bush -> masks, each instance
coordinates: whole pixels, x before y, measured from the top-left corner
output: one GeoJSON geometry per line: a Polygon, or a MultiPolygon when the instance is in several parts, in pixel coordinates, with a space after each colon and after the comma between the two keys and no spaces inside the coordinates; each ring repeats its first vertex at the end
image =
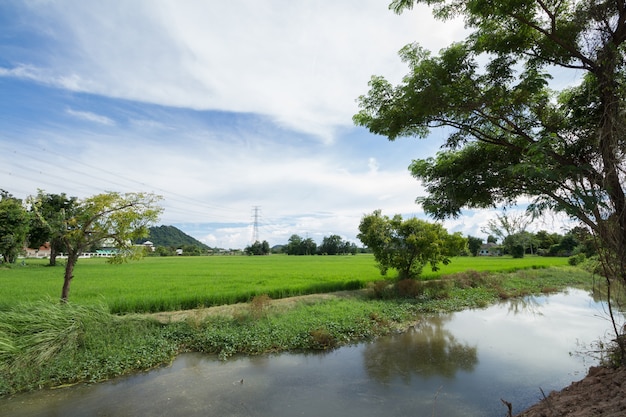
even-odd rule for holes
{"type": "Polygon", "coordinates": [[[586,257],[584,253],[579,253],[579,254],[571,256],[568,259],[568,264],[572,266],[576,266],[581,264],[586,261],[586,257]]]}
{"type": "Polygon", "coordinates": [[[317,329],[313,330],[309,333],[311,338],[311,348],[315,349],[324,350],[335,347],[336,345],[336,341],[332,334],[328,330],[324,329],[317,329]]]}
{"type": "Polygon", "coordinates": [[[422,294],[423,294],[423,285],[419,282],[413,279],[404,279],[397,282],[396,287],[397,293],[399,297],[408,298],[416,298],[422,294]]]}
{"type": "Polygon", "coordinates": [[[510,249],[511,254],[513,258],[523,258],[524,256],[524,247],[521,245],[513,245],[510,249]]]}
{"type": "Polygon", "coordinates": [[[369,283],[367,287],[369,296],[374,299],[389,299],[394,298],[395,295],[393,289],[393,285],[389,281],[383,280],[369,283]]]}

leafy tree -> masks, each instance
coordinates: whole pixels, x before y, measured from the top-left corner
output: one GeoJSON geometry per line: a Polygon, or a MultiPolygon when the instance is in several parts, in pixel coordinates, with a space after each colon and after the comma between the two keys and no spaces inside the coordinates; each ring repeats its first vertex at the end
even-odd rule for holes
{"type": "Polygon", "coordinates": [[[460,233],[450,234],[439,224],[434,224],[415,218],[404,220],[399,214],[391,218],[382,215],[379,209],[370,214],[364,216],[360,222],[358,238],[372,250],[382,275],[386,275],[389,268],[394,268],[398,271],[399,279],[418,277],[426,264],[430,264],[433,271],[437,270],[440,263],[447,265],[450,261],[449,257],[458,255],[467,243],[460,233]]]}
{"type": "Polygon", "coordinates": [[[69,292],[75,266],[81,253],[93,245],[106,241],[118,249],[118,254],[107,260],[112,263],[118,263],[128,259],[132,259],[142,255],[143,251],[134,250],[132,242],[139,238],[147,236],[148,226],[156,221],[162,210],[157,204],[161,197],[150,193],[130,193],[122,194],[114,192],[108,192],[76,201],[63,220],[64,228],[60,238],[64,251],[68,256],[65,270],[61,301],[65,303],[68,299],[69,292]]]}
{"type": "Polygon", "coordinates": [[[175,247],[167,246],[157,246],[154,252],[155,255],[158,256],[164,257],[165,256],[175,256],[176,254],[176,249],[175,247]]]}
{"type": "Polygon", "coordinates": [[[50,244],[50,253],[49,266],[56,266],[56,259],[60,252],[62,246],[61,237],[65,231],[64,219],[69,216],[76,201],[76,197],[67,197],[64,193],[60,194],[46,194],[43,190],[39,190],[37,196],[29,199],[30,201],[32,215],[29,236],[29,242],[32,247],[39,247],[46,243],[50,244]]]}
{"type": "Polygon", "coordinates": [[[318,248],[318,253],[321,254],[331,255],[344,254],[356,254],[357,248],[355,244],[348,241],[344,241],[339,235],[329,235],[331,236],[324,237],[322,243],[318,248]]]}
{"type": "Polygon", "coordinates": [[[316,252],[317,244],[310,238],[303,239],[300,235],[294,234],[289,238],[288,243],[284,248],[285,253],[289,255],[314,255],[316,252]]]}
{"type": "Polygon", "coordinates": [[[255,243],[245,248],[244,251],[247,255],[269,255],[270,253],[270,247],[268,242],[264,240],[263,242],[256,241],[255,243]]]}
{"type": "Polygon", "coordinates": [[[302,247],[302,243],[303,241],[302,237],[296,234],[293,234],[288,240],[288,242],[284,249],[286,254],[291,255],[299,255],[303,253],[300,253],[302,247]]]}
{"type": "Polygon", "coordinates": [[[318,253],[323,254],[331,255],[335,255],[343,252],[344,243],[342,238],[338,235],[331,235],[327,237],[324,237],[322,243],[318,248],[318,253]]]}
{"type": "Polygon", "coordinates": [[[428,195],[419,199],[425,211],[438,219],[459,216],[463,207],[481,208],[515,204],[519,198],[531,196],[534,200],[529,209],[538,213],[548,210],[560,211],[583,222],[598,239],[605,276],[626,283],[626,195],[624,187],[626,136],[625,100],[626,96],[624,50],[626,38],[626,2],[601,0],[526,1],[508,0],[393,0],[390,7],[398,13],[417,4],[434,6],[434,15],[443,20],[462,15],[470,32],[467,38],[444,49],[436,56],[415,44],[406,46],[399,54],[409,67],[409,74],[395,87],[382,77],[372,77],[369,93],[359,99],[361,110],[354,118],[356,123],[393,140],[401,136],[427,137],[430,128],[446,126],[452,129],[442,151],[435,157],[412,161],[412,175],[424,182],[428,195]],[[554,67],[568,79],[583,78],[578,85],[556,92],[548,87],[554,67]]]}
{"type": "Polygon", "coordinates": [[[537,240],[537,245],[539,249],[545,250],[549,249],[552,245],[556,244],[560,241],[562,237],[556,233],[550,233],[544,230],[540,230],[535,234],[536,242],[537,240]]]}
{"type": "Polygon", "coordinates": [[[18,255],[23,252],[26,243],[27,235],[29,228],[29,215],[23,205],[21,200],[14,197],[5,190],[0,190],[0,254],[2,255],[4,262],[13,263],[17,260],[18,255]]]}
{"type": "Polygon", "coordinates": [[[203,254],[203,253],[202,249],[195,245],[188,244],[186,245],[182,245],[183,254],[186,256],[198,256],[203,254]]]}
{"type": "Polygon", "coordinates": [[[597,255],[596,246],[593,237],[587,228],[581,227],[574,227],[567,233],[574,236],[578,243],[578,244],[574,250],[574,253],[583,253],[587,257],[597,255]]]}
{"type": "Polygon", "coordinates": [[[477,256],[479,252],[483,242],[481,238],[475,237],[470,235],[469,234],[467,238],[468,244],[468,249],[472,256],[477,256]]]}
{"type": "Polygon", "coordinates": [[[359,250],[356,244],[352,242],[346,241],[345,240],[343,251],[343,253],[347,254],[356,255],[359,250]]]}

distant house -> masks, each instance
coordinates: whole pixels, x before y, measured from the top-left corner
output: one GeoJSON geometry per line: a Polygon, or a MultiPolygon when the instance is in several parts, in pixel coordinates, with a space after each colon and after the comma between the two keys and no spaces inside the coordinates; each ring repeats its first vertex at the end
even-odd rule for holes
{"type": "Polygon", "coordinates": [[[482,244],[478,253],[478,256],[499,256],[501,255],[500,246],[494,243],[485,243],[487,244],[482,244]]]}
{"type": "Polygon", "coordinates": [[[26,256],[26,257],[31,258],[44,258],[49,257],[51,253],[51,249],[49,243],[46,243],[38,248],[25,248],[26,256]]]}
{"type": "Polygon", "coordinates": [[[149,248],[149,250],[154,252],[155,251],[155,247],[153,243],[154,242],[149,241],[145,241],[142,245],[147,248],[149,248]]]}

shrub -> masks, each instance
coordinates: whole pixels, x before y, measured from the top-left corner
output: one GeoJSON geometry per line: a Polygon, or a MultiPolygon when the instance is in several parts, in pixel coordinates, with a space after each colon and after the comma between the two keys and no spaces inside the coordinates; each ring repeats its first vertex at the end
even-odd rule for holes
{"type": "Polygon", "coordinates": [[[456,286],[460,288],[476,288],[482,286],[494,286],[498,281],[497,277],[493,274],[489,272],[485,271],[467,270],[467,271],[455,274],[449,277],[454,281],[456,286]]]}
{"type": "Polygon", "coordinates": [[[249,303],[249,307],[250,313],[253,318],[258,319],[266,315],[267,308],[269,307],[272,299],[268,295],[264,294],[262,295],[258,295],[252,298],[251,302],[249,303]]]}
{"type": "Polygon", "coordinates": [[[394,297],[393,289],[393,285],[392,285],[387,281],[383,280],[374,282],[368,284],[368,293],[371,298],[376,299],[389,299],[394,297]]]}
{"type": "Polygon", "coordinates": [[[336,341],[332,334],[328,330],[324,329],[318,329],[310,331],[311,343],[311,348],[323,350],[331,348],[336,346],[336,341]]]}
{"type": "Polygon", "coordinates": [[[396,282],[396,287],[397,293],[399,297],[410,298],[415,298],[423,294],[423,285],[419,282],[413,279],[404,279],[396,282]]]}
{"type": "Polygon", "coordinates": [[[579,253],[579,254],[571,256],[568,259],[568,264],[572,266],[580,265],[581,264],[585,261],[586,257],[584,253],[579,253]]]}

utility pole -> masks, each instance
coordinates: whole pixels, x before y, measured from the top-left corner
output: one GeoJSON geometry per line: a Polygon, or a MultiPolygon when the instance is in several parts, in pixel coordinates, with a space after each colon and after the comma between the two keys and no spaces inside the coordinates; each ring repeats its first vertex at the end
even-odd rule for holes
{"type": "Polygon", "coordinates": [[[259,241],[259,232],[258,228],[259,226],[260,206],[254,206],[253,209],[253,216],[254,220],[253,224],[252,243],[253,244],[259,241]]]}

